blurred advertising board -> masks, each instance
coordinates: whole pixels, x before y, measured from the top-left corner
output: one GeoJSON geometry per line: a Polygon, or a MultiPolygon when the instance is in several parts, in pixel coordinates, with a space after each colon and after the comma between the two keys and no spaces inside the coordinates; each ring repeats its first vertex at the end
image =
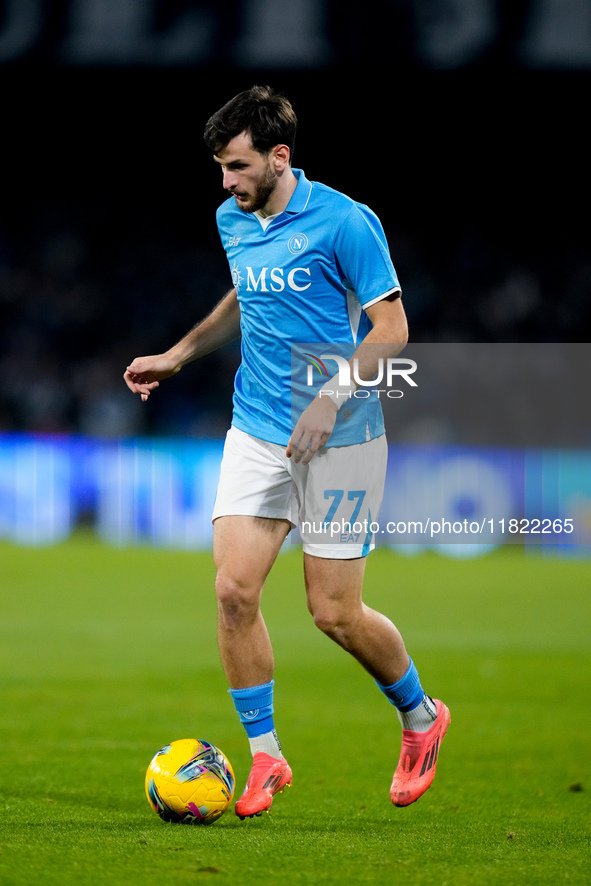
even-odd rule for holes
{"type": "MultiPolygon", "coordinates": [[[[78,527],[90,528],[105,542],[119,546],[145,544],[174,549],[208,549],[212,538],[211,516],[223,446],[223,440],[134,439],[110,440],[72,436],[0,434],[0,540],[27,545],[50,545],[67,539],[78,527]]],[[[372,530],[377,542],[412,554],[428,548],[452,556],[477,556],[503,544],[518,544],[570,556],[591,556],[591,450],[408,444],[391,443],[383,506],[372,530]]],[[[348,526],[347,514],[334,531],[367,531],[367,527],[348,526]]]]}

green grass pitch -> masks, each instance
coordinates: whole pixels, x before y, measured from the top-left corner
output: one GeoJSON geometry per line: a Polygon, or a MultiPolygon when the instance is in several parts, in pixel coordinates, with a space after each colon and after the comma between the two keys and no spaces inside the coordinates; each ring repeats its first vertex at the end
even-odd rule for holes
{"type": "Polygon", "coordinates": [[[144,795],[143,776],[153,752],[172,739],[197,736],[218,744],[234,763],[240,793],[248,771],[249,751],[229,697],[216,650],[212,563],[210,555],[107,547],[90,538],[80,537],[50,549],[27,549],[0,545],[0,884],[152,885],[200,884],[454,884],[584,884],[591,879],[589,846],[591,718],[589,675],[591,562],[526,558],[521,550],[504,549],[479,560],[458,562],[427,554],[409,560],[382,549],[369,557],[365,600],[388,614],[400,627],[428,692],[446,700],[453,717],[432,789],[412,807],[396,810],[389,802],[389,785],[400,747],[396,713],[357,664],[315,629],[305,607],[299,550],[281,555],[264,591],[264,609],[276,651],[276,725],[294,773],[294,787],[276,799],[270,815],[240,823],[232,810],[210,828],[165,825],[150,809],[144,795]]]}

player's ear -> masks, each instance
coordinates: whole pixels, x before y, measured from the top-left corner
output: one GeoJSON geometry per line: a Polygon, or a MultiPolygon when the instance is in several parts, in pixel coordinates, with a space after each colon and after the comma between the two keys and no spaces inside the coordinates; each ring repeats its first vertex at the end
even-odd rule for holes
{"type": "Polygon", "coordinates": [[[290,148],[286,145],[276,145],[272,150],[272,161],[277,171],[280,171],[286,168],[290,163],[290,148]]]}

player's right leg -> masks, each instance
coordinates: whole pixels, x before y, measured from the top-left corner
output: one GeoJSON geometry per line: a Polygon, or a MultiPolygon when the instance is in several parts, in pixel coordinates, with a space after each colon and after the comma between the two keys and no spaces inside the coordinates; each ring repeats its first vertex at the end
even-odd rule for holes
{"type": "Polygon", "coordinates": [[[218,637],[220,653],[236,709],[247,733],[253,757],[253,763],[244,793],[236,803],[235,812],[242,818],[258,815],[270,808],[274,795],[291,783],[291,771],[282,753],[273,722],[273,655],[271,643],[260,608],[260,601],[263,585],[291,526],[286,520],[244,516],[225,516],[215,519],[213,549],[216,568],[216,591],[218,606],[218,637]]]}
{"type": "Polygon", "coordinates": [[[220,653],[236,709],[247,734],[253,756],[253,763],[244,792],[235,805],[236,814],[242,818],[258,815],[270,808],[274,796],[291,783],[291,770],[283,756],[273,721],[273,650],[260,608],[260,600],[264,583],[291,526],[287,520],[275,520],[263,517],[227,516],[217,518],[214,523],[213,551],[216,568],[216,592],[218,604],[218,638],[220,653]]]}
{"type": "Polygon", "coordinates": [[[260,600],[264,583],[291,526],[288,521],[248,516],[223,516],[215,519],[213,535],[213,553],[216,570],[216,595],[218,607],[218,641],[223,665],[231,687],[236,690],[269,682],[273,676],[274,663],[271,643],[260,608],[260,600]]]}

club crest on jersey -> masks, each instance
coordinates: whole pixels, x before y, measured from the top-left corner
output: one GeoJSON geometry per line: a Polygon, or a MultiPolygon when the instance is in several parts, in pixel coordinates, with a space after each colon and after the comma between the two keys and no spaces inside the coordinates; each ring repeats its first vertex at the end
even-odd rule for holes
{"type": "Polygon", "coordinates": [[[291,253],[295,255],[301,254],[308,246],[308,239],[304,233],[297,233],[292,236],[288,242],[288,248],[291,253]]]}

